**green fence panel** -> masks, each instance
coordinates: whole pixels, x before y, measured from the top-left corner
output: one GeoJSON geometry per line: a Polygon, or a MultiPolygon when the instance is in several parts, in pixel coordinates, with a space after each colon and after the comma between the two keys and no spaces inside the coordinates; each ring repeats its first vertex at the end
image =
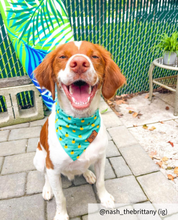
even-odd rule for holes
{"type": "MultiPolygon", "coordinates": [[[[118,65],[127,79],[127,84],[118,91],[118,94],[129,93],[134,93],[149,90],[148,75],[149,66],[156,57],[161,56],[161,54],[155,55],[152,50],[153,45],[159,40],[158,34],[166,32],[170,34],[178,29],[178,1],[174,0],[119,0],[107,0],[75,1],[69,0],[67,1],[63,0],[67,10],[75,13],[75,19],[71,17],[71,23],[74,33],[74,38],[79,41],[84,40],[89,40],[94,43],[98,43],[104,46],[108,50],[110,51],[114,60],[118,65]]],[[[155,77],[165,76],[173,74],[172,71],[169,71],[156,68],[155,73],[155,77]]]]}
{"type": "MultiPolygon", "coordinates": [[[[17,56],[10,40],[7,34],[7,32],[4,24],[2,18],[1,13],[0,16],[0,79],[3,78],[7,78],[11,77],[22,76],[26,75],[26,74],[17,56]]],[[[28,102],[27,101],[32,104],[32,98],[30,93],[25,93],[25,92],[16,98],[19,104],[19,106],[23,107],[24,106],[24,102],[28,102]]],[[[0,112],[4,112],[7,111],[7,108],[5,100],[3,96],[0,96],[0,112]]]]}
{"type": "Polygon", "coordinates": [[[18,76],[22,76],[26,75],[26,74],[17,56],[16,55],[15,51],[9,38],[6,31],[5,26],[3,22],[1,14],[0,15],[0,78],[5,78],[18,76]]]}

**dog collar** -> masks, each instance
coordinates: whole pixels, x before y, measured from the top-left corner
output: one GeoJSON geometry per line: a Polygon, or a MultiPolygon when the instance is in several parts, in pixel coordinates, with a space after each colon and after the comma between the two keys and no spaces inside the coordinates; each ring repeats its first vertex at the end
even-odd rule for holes
{"type": "Polygon", "coordinates": [[[77,160],[86,149],[89,145],[96,137],[99,131],[100,127],[100,121],[99,108],[91,117],[85,118],[75,118],[66,114],[60,107],[58,101],[56,101],[55,106],[55,124],[56,134],[59,141],[61,145],[65,151],[70,157],[73,161],[77,160]]]}

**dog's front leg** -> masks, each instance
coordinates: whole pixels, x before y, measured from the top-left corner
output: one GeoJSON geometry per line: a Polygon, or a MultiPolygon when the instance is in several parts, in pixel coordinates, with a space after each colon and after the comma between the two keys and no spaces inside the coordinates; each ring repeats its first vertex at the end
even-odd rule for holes
{"type": "Polygon", "coordinates": [[[56,203],[56,213],[54,219],[55,220],[68,220],[69,218],[69,217],[67,213],[66,206],[66,198],[64,196],[62,189],[61,175],[57,174],[51,169],[47,169],[47,173],[48,177],[53,193],[55,197],[56,203]]]}
{"type": "Polygon", "coordinates": [[[102,205],[105,207],[109,208],[113,208],[114,206],[114,198],[111,194],[110,195],[107,191],[105,187],[104,178],[105,162],[105,155],[104,157],[98,160],[95,164],[96,181],[96,186],[98,195],[102,205]]]}

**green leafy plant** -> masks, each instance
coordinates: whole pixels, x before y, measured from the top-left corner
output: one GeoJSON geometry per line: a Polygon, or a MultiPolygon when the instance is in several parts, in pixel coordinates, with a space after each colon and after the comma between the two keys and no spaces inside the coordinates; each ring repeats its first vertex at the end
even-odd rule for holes
{"type": "Polygon", "coordinates": [[[177,53],[178,56],[178,33],[177,31],[173,33],[172,34],[170,38],[167,33],[165,33],[161,35],[159,35],[160,37],[160,43],[156,44],[153,48],[154,49],[156,49],[156,53],[159,53],[157,52],[162,51],[164,55],[165,52],[171,52],[169,53],[173,52],[177,53]]]}

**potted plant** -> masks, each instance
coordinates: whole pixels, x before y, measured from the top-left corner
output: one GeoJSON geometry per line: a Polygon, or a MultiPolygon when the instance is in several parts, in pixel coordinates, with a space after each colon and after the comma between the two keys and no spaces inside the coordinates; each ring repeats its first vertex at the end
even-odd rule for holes
{"type": "Polygon", "coordinates": [[[171,37],[167,36],[169,35],[165,33],[161,35],[160,36],[160,43],[154,46],[157,50],[156,52],[159,52],[161,50],[163,53],[163,63],[167,65],[174,65],[176,60],[176,58],[178,54],[178,33],[177,31],[173,33],[172,33],[171,37]]]}

